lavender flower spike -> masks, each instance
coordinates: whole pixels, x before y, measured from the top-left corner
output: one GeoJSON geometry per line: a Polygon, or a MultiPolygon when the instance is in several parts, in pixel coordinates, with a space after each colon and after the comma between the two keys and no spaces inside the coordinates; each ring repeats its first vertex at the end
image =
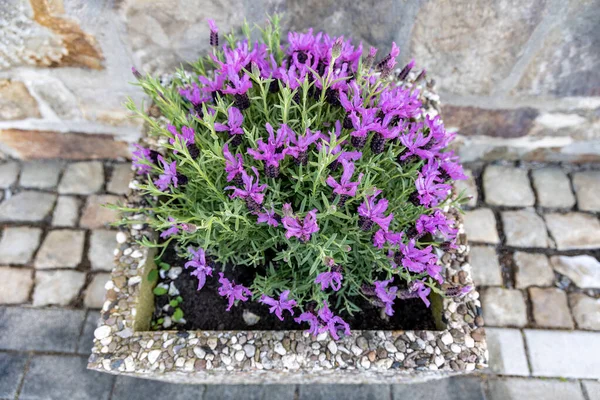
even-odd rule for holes
{"type": "Polygon", "coordinates": [[[291,291],[287,290],[280,294],[279,300],[275,300],[274,298],[264,295],[262,295],[259,301],[260,302],[267,305],[271,307],[269,311],[274,314],[282,321],[284,319],[282,314],[285,309],[290,312],[292,316],[294,315],[293,306],[294,308],[297,304],[295,300],[288,300],[288,297],[291,291]]]}
{"type": "Polygon", "coordinates": [[[168,221],[171,222],[171,226],[160,234],[160,237],[164,239],[173,235],[178,234],[180,230],[179,226],[175,223],[175,219],[171,217],[168,217],[168,221]]]}
{"type": "Polygon", "coordinates": [[[410,289],[411,292],[416,292],[421,299],[425,304],[428,308],[430,305],[430,301],[428,300],[428,296],[431,291],[431,288],[425,286],[424,282],[421,280],[416,280],[411,284],[410,289]]]}
{"type": "Polygon", "coordinates": [[[146,174],[151,172],[152,168],[150,164],[152,164],[152,155],[151,150],[143,147],[138,144],[133,144],[135,149],[132,153],[132,162],[133,166],[137,169],[137,174],[146,174]]]}
{"type": "Polygon", "coordinates": [[[227,173],[227,182],[234,180],[238,175],[241,176],[244,171],[243,163],[243,159],[241,154],[236,154],[234,157],[229,150],[227,143],[223,145],[223,152],[225,160],[225,170],[227,173]]]}
{"type": "Polygon", "coordinates": [[[323,272],[319,274],[315,280],[315,283],[320,283],[322,291],[330,287],[336,292],[340,290],[343,278],[343,275],[339,272],[335,271],[327,272],[323,272]]]}
{"type": "Polygon", "coordinates": [[[352,182],[351,179],[354,172],[355,166],[353,162],[348,161],[344,159],[341,163],[343,167],[343,173],[339,183],[331,176],[328,177],[326,181],[327,185],[328,185],[334,189],[333,192],[338,195],[343,196],[355,196],[356,194],[357,188],[361,181],[363,176],[362,172],[358,178],[357,182],[352,182]]]}
{"type": "Polygon", "coordinates": [[[304,221],[300,221],[299,217],[287,216],[282,219],[283,226],[287,229],[286,238],[296,237],[303,242],[308,242],[310,239],[312,234],[319,231],[316,214],[318,210],[314,209],[305,215],[304,221]]]}
{"type": "Polygon", "coordinates": [[[383,231],[387,232],[392,219],[393,219],[393,213],[385,217],[384,213],[387,209],[389,203],[387,199],[382,199],[376,202],[376,197],[383,192],[375,188],[374,194],[371,196],[367,196],[365,202],[361,203],[358,208],[358,213],[360,217],[359,224],[362,230],[369,231],[374,223],[380,226],[383,231]]]}
{"type": "Polygon", "coordinates": [[[242,173],[242,180],[244,185],[244,189],[241,189],[234,186],[230,186],[223,188],[226,190],[235,190],[229,197],[234,198],[238,197],[245,200],[248,208],[251,212],[256,212],[260,211],[260,204],[262,204],[264,197],[264,193],[262,193],[266,188],[267,184],[259,185],[259,176],[258,171],[255,167],[251,167],[256,177],[256,181],[244,171],[242,173]]]}
{"type": "Polygon", "coordinates": [[[306,332],[314,336],[317,336],[321,327],[317,316],[311,312],[304,312],[298,317],[293,320],[299,324],[303,322],[307,322],[309,324],[309,328],[306,332]]]}
{"type": "Polygon", "coordinates": [[[209,267],[207,263],[204,249],[200,248],[196,250],[189,246],[188,251],[192,257],[191,261],[186,262],[184,266],[186,269],[191,268],[195,269],[190,274],[198,278],[198,285],[197,290],[201,290],[205,284],[206,280],[206,276],[212,276],[213,269],[209,267]]]}
{"type": "Polygon", "coordinates": [[[324,325],[319,329],[319,333],[325,332],[329,332],[334,340],[339,340],[339,336],[337,332],[342,329],[345,335],[350,335],[350,327],[342,318],[338,316],[334,316],[328,306],[327,302],[323,301],[323,306],[318,313],[319,318],[323,321],[324,325]]]}
{"type": "Polygon", "coordinates": [[[269,211],[265,209],[263,213],[258,213],[257,223],[266,223],[271,226],[276,227],[279,225],[278,218],[278,216],[273,208],[272,207],[269,211]]]}
{"type": "Polygon", "coordinates": [[[375,289],[375,293],[379,299],[384,304],[385,308],[385,312],[388,316],[392,316],[394,313],[393,307],[396,296],[398,289],[395,285],[387,288],[388,284],[392,282],[392,279],[384,281],[374,281],[375,289]]]}
{"type": "Polygon", "coordinates": [[[244,302],[248,300],[247,296],[251,296],[253,294],[249,289],[242,285],[236,284],[223,276],[225,275],[221,271],[219,274],[219,282],[221,286],[218,290],[219,295],[228,298],[228,306],[226,311],[230,311],[236,300],[244,302]]]}
{"type": "Polygon", "coordinates": [[[160,175],[158,179],[154,181],[154,183],[160,191],[165,191],[171,183],[176,188],[178,184],[178,180],[176,168],[176,160],[169,164],[161,155],[158,155],[158,159],[163,166],[164,170],[164,173],[160,175]]]}
{"type": "Polygon", "coordinates": [[[218,29],[213,19],[207,19],[208,25],[209,23],[210,32],[210,36],[209,43],[210,41],[210,46],[214,47],[218,47],[219,46],[219,42],[218,29]]]}

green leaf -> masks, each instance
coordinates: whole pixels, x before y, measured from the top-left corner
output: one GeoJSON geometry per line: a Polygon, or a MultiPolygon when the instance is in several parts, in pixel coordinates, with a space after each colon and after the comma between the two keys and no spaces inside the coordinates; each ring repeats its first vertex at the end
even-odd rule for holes
{"type": "Polygon", "coordinates": [[[171,266],[168,264],[164,262],[159,262],[159,266],[162,270],[167,271],[169,270],[171,266]]]}
{"type": "Polygon", "coordinates": [[[183,318],[184,314],[181,308],[176,308],[172,316],[172,319],[175,321],[179,321],[183,318]]]}
{"type": "Polygon", "coordinates": [[[148,273],[148,274],[147,278],[149,282],[153,282],[157,280],[158,276],[158,270],[154,269],[148,273]]]}
{"type": "Polygon", "coordinates": [[[176,299],[174,299],[169,302],[170,306],[175,308],[176,307],[180,304],[179,303],[176,299]]]}
{"type": "Polygon", "coordinates": [[[164,295],[168,293],[168,291],[166,288],[159,286],[158,286],[154,288],[153,292],[156,296],[160,296],[164,295]]]}

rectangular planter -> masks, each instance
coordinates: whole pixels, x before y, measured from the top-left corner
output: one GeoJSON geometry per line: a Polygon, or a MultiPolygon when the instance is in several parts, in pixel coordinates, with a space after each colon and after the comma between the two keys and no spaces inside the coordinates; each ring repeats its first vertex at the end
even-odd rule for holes
{"type": "MultiPolygon", "coordinates": [[[[153,284],[146,279],[149,271],[154,268],[154,251],[140,246],[137,242],[143,235],[152,236],[154,232],[145,231],[142,221],[130,230],[117,233],[116,264],[106,288],[106,300],[102,309],[101,325],[97,329],[88,368],[104,372],[185,383],[240,384],[276,383],[388,383],[429,380],[469,372],[485,368],[488,357],[478,292],[473,290],[462,298],[432,298],[432,306],[440,331],[352,331],[351,335],[334,342],[326,333],[315,337],[299,331],[148,331],[154,305],[153,284]]],[[[441,258],[448,283],[472,286],[471,269],[467,259],[469,250],[461,221],[457,252],[444,254],[441,258]]],[[[138,203],[139,195],[134,191],[129,198],[130,203],[138,203]]]]}

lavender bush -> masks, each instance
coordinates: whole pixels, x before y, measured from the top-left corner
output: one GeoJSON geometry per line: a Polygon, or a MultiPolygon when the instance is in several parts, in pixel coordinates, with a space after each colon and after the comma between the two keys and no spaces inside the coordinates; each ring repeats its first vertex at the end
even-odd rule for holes
{"type": "MultiPolygon", "coordinates": [[[[273,17],[262,31],[262,41],[251,43],[249,26],[243,28],[247,40],[236,42],[232,34],[226,36],[227,44],[220,47],[217,27],[210,21],[212,53],[192,64],[193,74],[180,70],[169,84],[135,73],[141,87],[150,96],[165,118],[153,119],[129,102],[129,108],[146,120],[150,133],[161,145],[160,152],[138,146],[133,157],[144,193],[156,200],[145,209],[150,225],[161,234],[156,242],[145,241],[144,245],[164,248],[175,243],[181,257],[186,258],[185,268],[197,278],[200,291],[208,279],[219,279],[219,294],[228,300],[228,311],[240,302],[259,301],[280,319],[293,318],[314,334],[327,331],[335,338],[350,332],[344,316],[362,312],[355,301],[361,297],[380,307],[389,316],[393,315],[396,300],[419,296],[428,306],[431,290],[443,294],[439,251],[455,248],[456,222],[442,210],[458,200],[450,198],[451,181],[465,178],[453,152],[445,150],[454,136],[446,131],[440,119],[425,115],[416,85],[400,84],[414,67],[412,62],[394,76],[399,49],[393,44],[390,52],[376,62],[377,50],[372,48],[364,56],[362,45],[354,46],[349,39],[311,32],[289,32],[286,46],[281,44],[278,17],[273,17]],[[255,280],[248,288],[225,276],[223,265],[256,269],[255,280]]],[[[416,80],[424,79],[424,70],[416,80]]],[[[452,296],[460,293],[453,287],[452,296]]]]}

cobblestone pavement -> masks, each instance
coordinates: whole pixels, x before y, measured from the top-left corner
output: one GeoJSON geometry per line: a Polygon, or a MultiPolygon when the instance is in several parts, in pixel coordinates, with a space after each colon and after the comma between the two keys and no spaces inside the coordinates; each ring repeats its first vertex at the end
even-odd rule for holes
{"type": "Polygon", "coordinates": [[[473,196],[466,207],[465,223],[471,244],[471,260],[476,282],[480,284],[490,352],[490,370],[485,374],[424,384],[409,385],[211,386],[179,386],[107,375],[85,370],[85,365],[103,296],[105,282],[111,268],[115,232],[107,225],[116,218],[114,212],[100,206],[104,203],[116,203],[127,191],[131,173],[127,164],[115,161],[64,162],[60,161],[21,162],[6,160],[0,166],[0,224],[2,228],[0,239],[0,399],[138,399],[171,397],[177,399],[410,399],[478,400],[547,399],[600,400],[600,255],[600,166],[493,164],[468,166],[471,180],[459,183],[458,188],[473,196]]]}

